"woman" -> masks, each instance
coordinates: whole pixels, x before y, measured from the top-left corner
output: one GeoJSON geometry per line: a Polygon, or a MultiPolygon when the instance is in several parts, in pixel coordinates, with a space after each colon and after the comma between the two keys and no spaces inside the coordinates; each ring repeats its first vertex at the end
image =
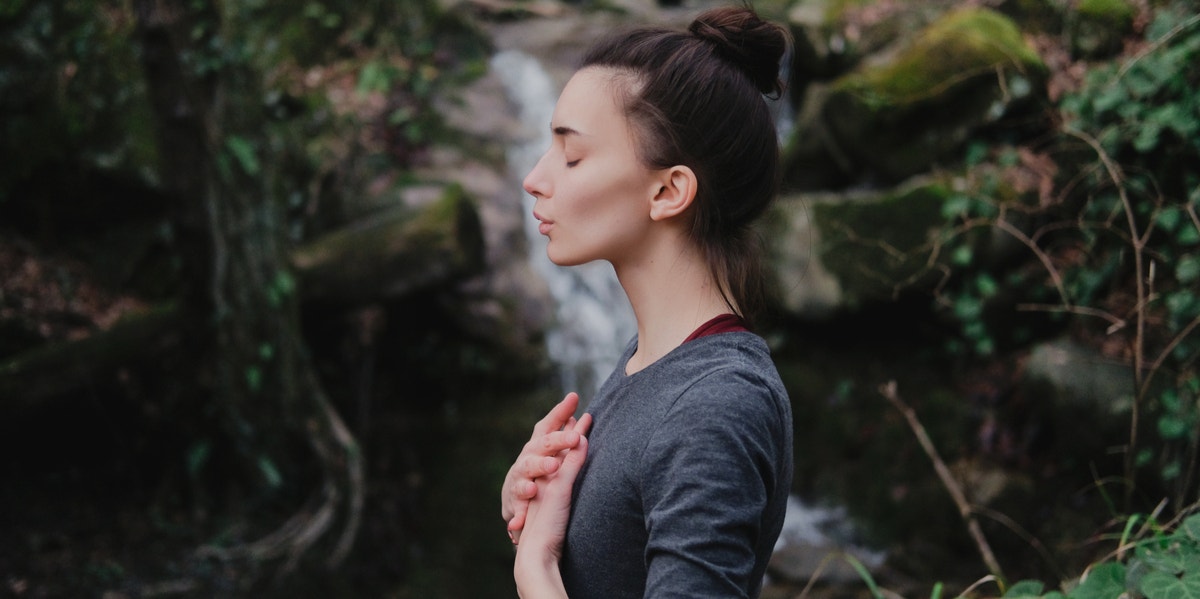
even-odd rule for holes
{"type": "Polygon", "coordinates": [[[790,405],[763,339],[748,331],[746,322],[762,301],[762,281],[751,225],[776,194],[778,147],[775,130],[763,94],[780,93],[779,66],[788,34],[746,8],[722,8],[699,15],[686,33],[647,28],[609,38],[593,48],[562,92],[552,118],[553,143],[525,180],[551,261],[564,267],[602,259],[611,262],[637,317],[637,334],[587,410],[576,422],[577,395],[571,393],[540,422],[506,478],[501,510],[517,548],[514,572],[521,597],[619,598],[626,597],[755,597],[759,593],[768,558],[782,525],[792,468],[790,405]]]}

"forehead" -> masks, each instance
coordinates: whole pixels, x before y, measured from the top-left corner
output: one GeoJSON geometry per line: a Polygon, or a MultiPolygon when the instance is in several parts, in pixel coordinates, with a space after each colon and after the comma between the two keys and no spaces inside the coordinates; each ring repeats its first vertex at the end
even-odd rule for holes
{"type": "Polygon", "coordinates": [[[614,72],[607,69],[593,68],[585,68],[574,75],[563,89],[555,108],[552,127],[568,127],[586,135],[602,135],[623,132],[625,119],[616,102],[617,84],[614,80],[614,72]]]}

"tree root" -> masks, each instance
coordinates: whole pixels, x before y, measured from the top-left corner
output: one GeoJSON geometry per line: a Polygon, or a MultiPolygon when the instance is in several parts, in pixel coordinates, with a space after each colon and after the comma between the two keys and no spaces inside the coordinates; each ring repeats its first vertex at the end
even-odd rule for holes
{"type": "Polygon", "coordinates": [[[196,557],[217,559],[221,561],[247,561],[258,564],[286,557],[276,577],[282,578],[295,571],[303,555],[333,528],[339,512],[343,512],[341,530],[335,545],[323,563],[331,571],[342,563],[353,546],[361,522],[365,491],[365,478],[361,451],[353,436],[333,407],[321,392],[313,391],[321,419],[311,418],[306,424],[308,440],[324,470],[324,482],[317,496],[274,531],[254,541],[230,547],[203,546],[196,550],[196,557]]]}

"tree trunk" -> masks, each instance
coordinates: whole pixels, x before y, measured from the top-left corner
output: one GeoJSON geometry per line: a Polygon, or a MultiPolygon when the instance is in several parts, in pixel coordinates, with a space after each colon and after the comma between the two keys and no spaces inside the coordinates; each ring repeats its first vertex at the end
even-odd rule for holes
{"type": "Polygon", "coordinates": [[[134,0],[147,84],[158,123],[163,185],[177,207],[173,220],[186,283],[180,305],[185,339],[196,362],[196,399],[217,406],[225,440],[259,481],[260,491],[269,492],[297,472],[289,469],[288,439],[307,438],[325,480],[312,505],[273,533],[256,542],[208,553],[257,561],[286,556],[284,571],[293,568],[306,550],[336,526],[342,529],[327,563],[335,567],[350,548],[358,527],[363,492],[362,467],[357,444],[329,403],[305,354],[299,329],[298,298],[290,267],[284,205],[273,192],[279,187],[270,157],[262,155],[268,123],[263,121],[257,75],[236,50],[238,41],[222,27],[215,1],[134,0]]]}

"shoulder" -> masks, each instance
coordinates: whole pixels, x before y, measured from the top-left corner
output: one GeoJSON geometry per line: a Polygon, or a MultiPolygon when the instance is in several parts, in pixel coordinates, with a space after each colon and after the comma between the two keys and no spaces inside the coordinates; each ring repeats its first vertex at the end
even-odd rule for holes
{"type": "Polygon", "coordinates": [[[758,403],[770,405],[788,403],[786,392],[765,341],[753,333],[737,332],[710,336],[692,342],[681,360],[689,371],[686,388],[679,398],[695,405],[716,401],[725,409],[735,411],[741,408],[751,408],[758,403]]]}
{"type": "Polygon", "coordinates": [[[743,437],[778,438],[791,432],[791,410],[789,398],[771,358],[765,341],[751,333],[726,333],[700,339],[687,344],[692,346],[674,357],[671,390],[664,395],[672,397],[670,405],[664,406],[657,438],[662,440],[689,437],[695,440],[717,438],[734,439],[743,437]]]}

